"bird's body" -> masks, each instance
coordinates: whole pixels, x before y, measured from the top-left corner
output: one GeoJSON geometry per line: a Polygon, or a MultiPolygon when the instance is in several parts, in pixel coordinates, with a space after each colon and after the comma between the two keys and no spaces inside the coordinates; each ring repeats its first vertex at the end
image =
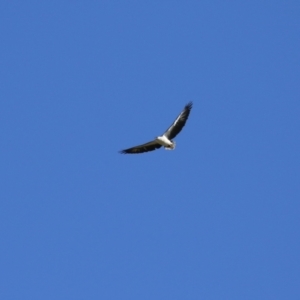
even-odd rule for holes
{"type": "Polygon", "coordinates": [[[190,112],[192,108],[192,102],[189,102],[184,108],[184,109],[179,115],[173,123],[162,136],[159,136],[154,140],[145,144],[137,146],[127,149],[120,151],[120,153],[127,154],[135,154],[142,153],[155,150],[161,148],[162,146],[167,150],[174,150],[176,145],[174,141],[172,139],[181,131],[185,124],[189,116],[190,112]]]}
{"type": "Polygon", "coordinates": [[[175,142],[174,142],[170,140],[164,135],[160,136],[158,136],[155,141],[159,144],[163,146],[167,149],[173,149],[171,150],[175,149],[175,142]]]}

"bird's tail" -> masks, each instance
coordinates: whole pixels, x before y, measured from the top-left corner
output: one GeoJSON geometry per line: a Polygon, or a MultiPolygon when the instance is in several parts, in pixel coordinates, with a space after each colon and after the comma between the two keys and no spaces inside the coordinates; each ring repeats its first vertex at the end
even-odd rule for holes
{"type": "Polygon", "coordinates": [[[172,145],[168,146],[165,146],[165,150],[174,150],[176,146],[176,145],[175,141],[172,141],[172,145]]]}

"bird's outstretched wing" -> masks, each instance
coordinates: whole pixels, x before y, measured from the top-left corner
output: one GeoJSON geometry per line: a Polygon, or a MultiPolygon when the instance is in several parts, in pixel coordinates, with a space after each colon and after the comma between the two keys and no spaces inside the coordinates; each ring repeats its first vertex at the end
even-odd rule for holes
{"type": "Polygon", "coordinates": [[[159,144],[154,140],[154,141],[149,142],[142,145],[136,146],[128,149],[122,150],[121,149],[120,153],[125,154],[137,154],[146,152],[156,150],[154,149],[158,149],[162,146],[159,144]]]}
{"type": "Polygon", "coordinates": [[[193,103],[191,102],[189,102],[184,108],[184,109],[179,115],[173,123],[167,130],[164,134],[169,140],[173,139],[182,129],[184,126],[189,116],[190,112],[192,108],[193,103]]]}

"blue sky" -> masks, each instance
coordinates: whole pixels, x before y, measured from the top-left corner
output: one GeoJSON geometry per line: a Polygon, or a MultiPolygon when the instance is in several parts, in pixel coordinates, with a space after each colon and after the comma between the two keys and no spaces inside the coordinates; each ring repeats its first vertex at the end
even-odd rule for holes
{"type": "Polygon", "coordinates": [[[0,241],[0,299],[7,299],[231,299],[300,299],[300,218],[300,139],[300,42],[300,1],[1,1],[0,6],[0,111],[1,142],[0,241]],[[159,150],[141,155],[120,155],[118,151],[150,140],[164,132],[188,101],[194,101],[194,106],[186,126],[176,140],[176,151],[159,150]]]}

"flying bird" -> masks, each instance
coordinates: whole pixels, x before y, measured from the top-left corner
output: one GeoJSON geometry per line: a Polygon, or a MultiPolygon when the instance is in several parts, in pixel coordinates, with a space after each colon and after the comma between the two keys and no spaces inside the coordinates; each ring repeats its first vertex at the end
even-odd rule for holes
{"type": "Polygon", "coordinates": [[[155,150],[161,148],[162,146],[167,150],[174,150],[176,145],[174,141],[172,139],[176,137],[179,132],[181,131],[185,124],[189,116],[193,103],[189,102],[184,108],[183,110],[176,119],[171,126],[167,129],[165,133],[161,136],[156,137],[153,141],[140,145],[120,151],[120,153],[125,154],[137,154],[155,150]]]}

